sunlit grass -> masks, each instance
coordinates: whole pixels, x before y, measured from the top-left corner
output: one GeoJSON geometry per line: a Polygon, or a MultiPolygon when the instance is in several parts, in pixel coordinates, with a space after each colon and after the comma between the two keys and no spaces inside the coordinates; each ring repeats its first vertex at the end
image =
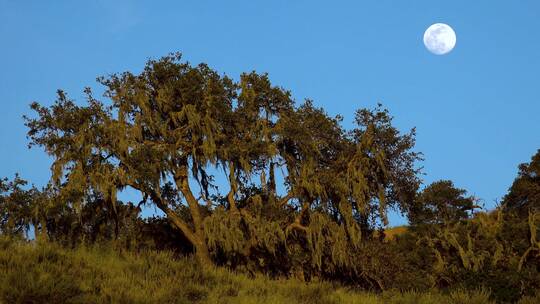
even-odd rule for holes
{"type": "MultiPolygon", "coordinates": [[[[252,278],[242,274],[236,274],[224,269],[213,269],[202,271],[193,258],[183,258],[175,259],[171,253],[150,251],[137,254],[129,252],[118,252],[111,249],[97,247],[68,250],[53,244],[42,244],[15,242],[0,238],[0,302],[5,303],[240,303],[310,303],[415,304],[446,303],[450,304],[467,303],[489,303],[489,292],[484,290],[471,293],[463,291],[457,291],[444,295],[438,292],[426,293],[405,292],[386,292],[379,294],[352,291],[326,282],[306,283],[292,279],[282,280],[271,280],[263,276],[252,278]]],[[[539,298],[522,299],[522,304],[539,303],[539,298]]]]}

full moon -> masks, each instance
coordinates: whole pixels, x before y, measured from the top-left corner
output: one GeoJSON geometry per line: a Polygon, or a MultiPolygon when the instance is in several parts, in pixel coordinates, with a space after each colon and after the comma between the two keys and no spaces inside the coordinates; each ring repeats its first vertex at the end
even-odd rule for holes
{"type": "Polygon", "coordinates": [[[442,23],[437,23],[432,25],[425,31],[423,39],[424,44],[429,51],[434,54],[439,55],[443,55],[448,53],[454,49],[456,42],[456,35],[453,29],[449,25],[442,23]]]}

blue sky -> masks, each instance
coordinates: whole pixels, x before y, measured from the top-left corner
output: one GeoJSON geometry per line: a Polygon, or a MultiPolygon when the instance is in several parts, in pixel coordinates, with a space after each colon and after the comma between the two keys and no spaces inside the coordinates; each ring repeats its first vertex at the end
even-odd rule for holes
{"type": "MultiPolygon", "coordinates": [[[[504,195],[517,173],[517,165],[530,159],[540,145],[540,1],[397,1],[157,1],[14,1],[0,0],[0,104],[0,176],[13,176],[16,171],[39,186],[48,181],[50,161],[41,149],[27,150],[26,131],[21,116],[29,113],[28,105],[32,100],[48,105],[54,101],[56,89],[62,88],[75,98],[80,98],[84,86],[96,87],[95,77],[121,71],[140,71],[148,58],[156,58],[174,51],[182,51],[185,59],[193,63],[205,62],[222,73],[235,77],[245,71],[268,72],[273,82],[290,90],[298,101],[309,97],[333,115],[342,114],[345,118],[345,125],[350,127],[355,109],[382,102],[395,117],[395,124],[403,130],[417,127],[417,150],[424,153],[425,183],[440,179],[450,179],[483,200],[489,209],[504,195]],[[446,56],[433,56],[422,45],[422,36],[425,29],[436,21],[452,25],[457,34],[457,47],[446,56]]],[[[391,223],[399,224],[405,221],[394,214],[391,223]]]]}

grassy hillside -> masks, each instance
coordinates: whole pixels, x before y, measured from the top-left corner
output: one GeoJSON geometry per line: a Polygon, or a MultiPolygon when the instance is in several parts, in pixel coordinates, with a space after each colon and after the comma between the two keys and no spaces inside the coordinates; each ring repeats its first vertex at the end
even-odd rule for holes
{"type": "MultiPolygon", "coordinates": [[[[201,270],[191,257],[176,259],[168,252],[147,252],[136,255],[132,253],[114,251],[98,247],[67,250],[52,244],[39,245],[34,243],[15,242],[0,238],[0,303],[7,303],[364,303],[368,304],[385,303],[489,303],[489,291],[480,291],[472,294],[457,292],[445,295],[437,293],[426,293],[422,294],[389,292],[378,294],[356,293],[341,287],[322,282],[305,283],[294,280],[272,280],[262,277],[250,278],[241,274],[235,274],[223,269],[201,270]]],[[[535,299],[523,299],[520,303],[539,303],[540,297],[535,299]]]]}

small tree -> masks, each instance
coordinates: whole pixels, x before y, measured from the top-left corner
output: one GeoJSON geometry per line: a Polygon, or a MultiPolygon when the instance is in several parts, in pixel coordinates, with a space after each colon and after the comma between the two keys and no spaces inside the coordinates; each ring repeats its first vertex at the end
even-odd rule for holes
{"type": "Polygon", "coordinates": [[[0,233],[15,236],[19,236],[26,235],[33,227],[35,235],[38,240],[47,240],[47,223],[50,204],[48,198],[46,189],[41,191],[33,186],[26,190],[28,183],[17,175],[11,182],[6,178],[0,180],[0,233]]]}
{"type": "Polygon", "coordinates": [[[530,163],[524,163],[519,165],[519,173],[509,190],[508,194],[503,198],[503,206],[506,211],[516,211],[525,218],[528,214],[529,209],[534,212],[540,212],[540,150],[538,150],[536,154],[532,156],[530,163]]]}
{"type": "Polygon", "coordinates": [[[467,219],[471,216],[473,210],[480,207],[476,205],[476,199],[471,196],[466,196],[467,190],[456,188],[450,180],[442,180],[433,183],[426,187],[417,197],[414,204],[409,211],[409,219],[413,225],[424,224],[433,224],[454,222],[467,219]]]}

